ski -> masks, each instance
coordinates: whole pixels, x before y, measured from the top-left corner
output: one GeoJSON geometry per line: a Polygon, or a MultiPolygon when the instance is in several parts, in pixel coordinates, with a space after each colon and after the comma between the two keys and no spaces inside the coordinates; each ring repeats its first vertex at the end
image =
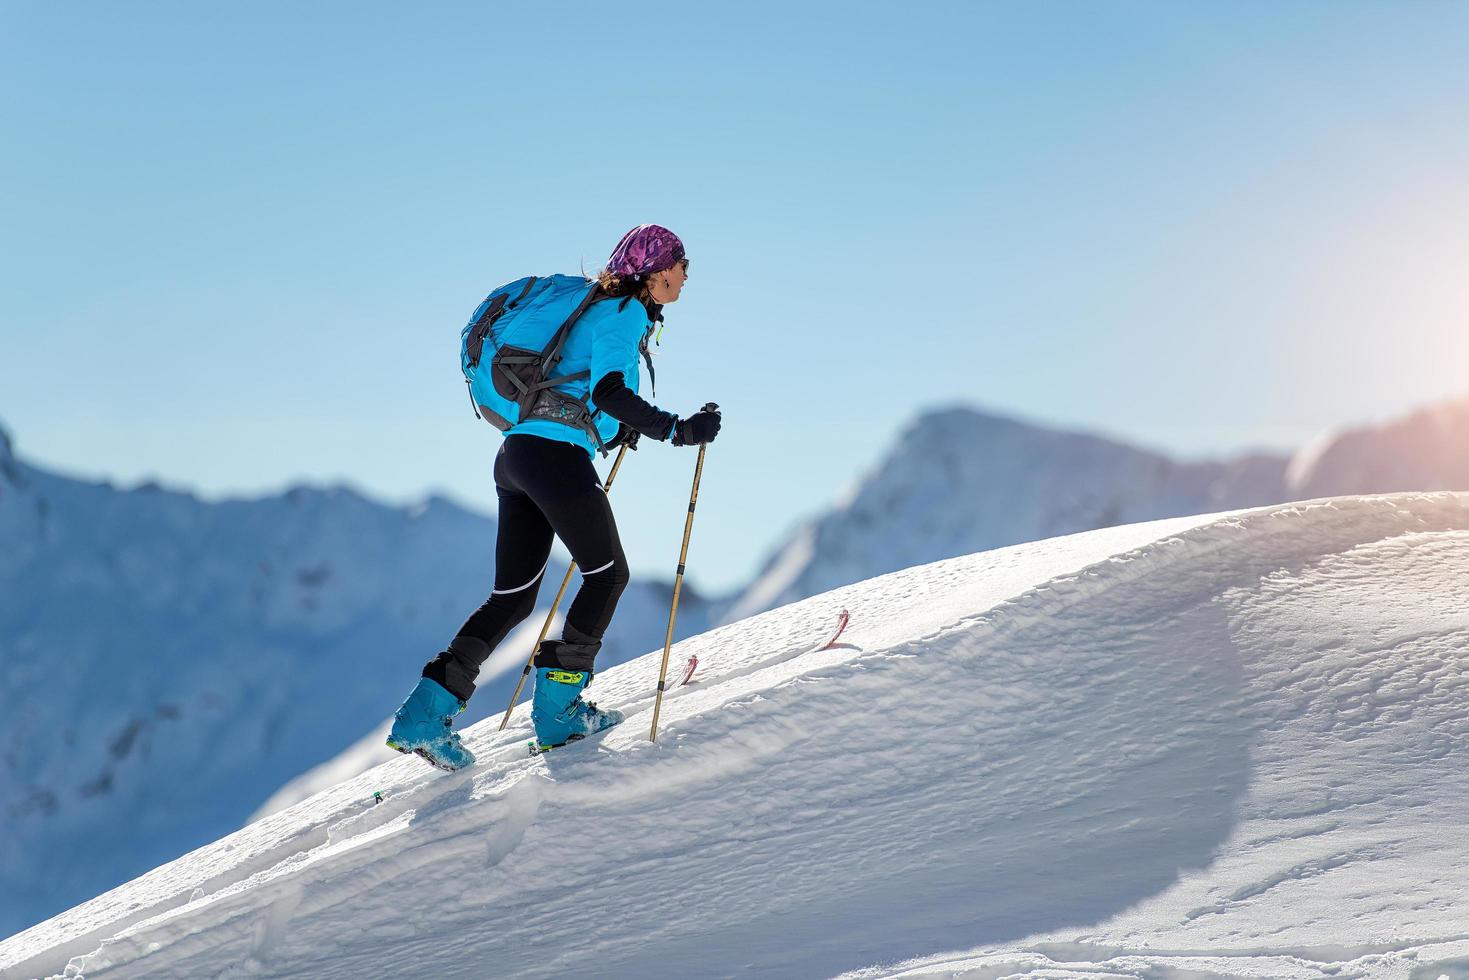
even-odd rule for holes
{"type": "MultiPolygon", "coordinates": [[[[850,618],[849,611],[843,607],[838,615],[834,631],[826,641],[806,652],[819,652],[829,649],[835,645],[849,624],[850,618]]],[[[690,684],[699,664],[698,655],[691,655],[686,664],[682,681],[679,686],[690,684]]]]}
{"type": "Polygon", "coordinates": [[[542,745],[534,739],[530,740],[527,744],[529,757],[533,757],[542,755],[559,748],[574,744],[585,739],[585,735],[575,735],[565,742],[554,745],[542,745]]]}

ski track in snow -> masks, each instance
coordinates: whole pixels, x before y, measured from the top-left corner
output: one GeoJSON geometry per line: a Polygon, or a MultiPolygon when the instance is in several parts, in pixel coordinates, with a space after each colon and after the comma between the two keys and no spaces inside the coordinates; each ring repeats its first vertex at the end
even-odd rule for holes
{"type": "Polygon", "coordinates": [[[465,736],[479,765],[451,776],[382,750],[391,761],[0,943],[0,976],[143,977],[564,976],[589,970],[606,977],[767,976],[1141,978],[1469,977],[1469,829],[1469,608],[1469,495],[1437,494],[1342,499],[1107,529],[915,567],[785,607],[677,644],[671,666],[699,655],[699,682],[666,694],[658,743],[646,739],[661,651],[599,673],[589,695],[630,713],[622,727],[543,757],[527,757],[528,711],[522,706],[503,734],[494,716],[465,736]],[[854,614],[842,645],[813,653],[842,606],[854,614]]]}

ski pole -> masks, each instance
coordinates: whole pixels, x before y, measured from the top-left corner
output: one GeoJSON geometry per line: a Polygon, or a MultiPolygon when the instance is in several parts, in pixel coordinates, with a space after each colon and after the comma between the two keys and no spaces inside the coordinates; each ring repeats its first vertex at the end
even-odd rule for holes
{"type": "MultiPolygon", "coordinates": [[[[547,615],[537,640],[520,677],[498,730],[503,731],[507,727],[515,704],[526,680],[533,669],[534,660],[541,644],[546,639],[559,604],[563,598],[577,565],[573,560],[569,565],[560,587],[547,615]]],[[[604,493],[609,491],[627,450],[627,445],[623,443],[603,486],[604,493]]]]}
{"type": "MultiPolygon", "coordinates": [[[[656,741],[658,722],[665,685],[673,633],[680,596],[682,579],[684,575],[688,548],[707,443],[700,443],[677,572],[658,683],[650,733],[650,741],[656,741]]],[[[708,412],[718,412],[718,406],[713,403],[708,403],[702,410],[708,412]]]]}

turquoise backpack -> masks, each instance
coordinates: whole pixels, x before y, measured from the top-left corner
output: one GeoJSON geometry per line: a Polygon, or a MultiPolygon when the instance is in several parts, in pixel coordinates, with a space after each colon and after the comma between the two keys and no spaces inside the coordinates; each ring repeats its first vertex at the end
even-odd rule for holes
{"type": "Polygon", "coordinates": [[[585,396],[580,398],[555,390],[557,386],[589,376],[589,370],[557,376],[555,370],[567,337],[579,317],[597,300],[609,298],[600,294],[595,282],[579,276],[555,275],[548,277],[527,277],[497,288],[479,305],[461,334],[461,366],[476,414],[503,432],[530,418],[545,418],[588,431],[596,448],[606,453],[585,396]]]}

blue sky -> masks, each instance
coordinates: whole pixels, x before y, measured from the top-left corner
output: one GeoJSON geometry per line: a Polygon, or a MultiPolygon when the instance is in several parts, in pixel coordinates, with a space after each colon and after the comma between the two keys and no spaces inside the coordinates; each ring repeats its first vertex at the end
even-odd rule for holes
{"type": "MultiPolygon", "coordinates": [[[[711,451],[689,565],[694,583],[713,589],[740,583],[785,528],[835,499],[923,408],[962,402],[1060,426],[1098,430],[1189,457],[1297,444],[1329,425],[1380,418],[1466,390],[1469,241],[1469,4],[1302,2],[637,5],[37,3],[0,4],[4,152],[0,154],[0,417],[30,461],[127,484],[150,477],[214,496],[343,479],[392,502],[436,491],[488,510],[495,434],[471,415],[456,366],[458,329],[485,291],[524,274],[596,269],[627,227],[650,220],[678,230],[691,254],[690,281],[663,334],[657,402],[685,414],[711,398],[726,407],[726,429],[711,451]]],[[[650,445],[620,475],[614,501],[634,570],[668,576],[676,560],[693,452],[650,445]]]]}

